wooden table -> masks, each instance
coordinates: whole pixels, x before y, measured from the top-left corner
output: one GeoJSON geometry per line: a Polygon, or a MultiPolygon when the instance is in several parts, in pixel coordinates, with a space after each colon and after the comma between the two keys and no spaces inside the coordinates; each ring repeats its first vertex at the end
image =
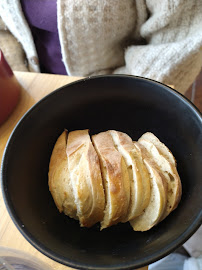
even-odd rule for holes
{"type": "MultiPolygon", "coordinates": [[[[43,74],[20,72],[15,72],[16,77],[22,86],[22,90],[21,97],[20,101],[16,108],[12,114],[4,124],[0,126],[0,163],[1,163],[3,152],[7,141],[9,137],[11,132],[18,121],[29,108],[46,95],[58,88],[64,85],[79,79],[80,78],[67,76],[55,75],[43,74]]],[[[12,248],[26,252],[48,264],[52,269],[63,270],[72,269],[72,268],[62,265],[50,259],[42,254],[31,245],[21,234],[17,229],[11,219],[6,209],[2,196],[2,192],[0,190],[0,246],[3,246],[12,248]]],[[[147,267],[141,269],[147,270],[147,267]]]]}

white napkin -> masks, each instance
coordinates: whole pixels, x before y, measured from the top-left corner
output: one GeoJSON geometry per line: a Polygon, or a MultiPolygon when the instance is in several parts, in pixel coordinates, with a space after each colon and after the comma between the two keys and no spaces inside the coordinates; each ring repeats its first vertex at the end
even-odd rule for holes
{"type": "MultiPolygon", "coordinates": [[[[196,258],[202,256],[202,226],[200,226],[200,227],[196,232],[183,246],[189,254],[191,257],[195,257],[196,258]]],[[[201,270],[202,270],[202,268],[200,269],[201,270]]]]}

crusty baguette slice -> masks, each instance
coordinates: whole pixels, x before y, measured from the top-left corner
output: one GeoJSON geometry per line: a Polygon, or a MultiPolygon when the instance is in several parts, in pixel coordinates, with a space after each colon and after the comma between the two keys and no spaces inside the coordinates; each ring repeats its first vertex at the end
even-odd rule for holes
{"type": "Polygon", "coordinates": [[[153,143],[161,154],[173,165],[176,166],[176,161],[172,153],[165,144],[162,143],[154,134],[150,132],[147,132],[143,134],[140,138],[140,139],[144,139],[153,143]]]}
{"type": "Polygon", "coordinates": [[[127,134],[113,130],[111,130],[110,133],[114,142],[116,148],[121,154],[124,158],[129,173],[131,194],[130,203],[128,210],[127,220],[131,220],[140,215],[147,206],[149,202],[150,196],[150,184],[148,172],[136,148],[135,148],[131,138],[127,134]]]}
{"type": "Polygon", "coordinates": [[[81,226],[90,227],[103,219],[105,204],[105,198],[98,156],[93,146],[89,135],[87,130],[77,130],[69,133],[67,141],[67,146],[68,168],[73,189],[75,199],[75,203],[77,207],[77,215],[79,219],[81,226]]]}
{"type": "Polygon", "coordinates": [[[103,220],[101,223],[101,229],[105,228],[118,223],[119,222],[124,222],[126,218],[129,205],[130,201],[130,182],[126,164],[122,156],[116,149],[109,131],[106,131],[93,136],[92,135],[92,140],[99,157],[101,166],[102,175],[104,183],[105,192],[106,200],[106,206],[103,220]]]}
{"type": "Polygon", "coordinates": [[[74,202],[74,196],[70,179],[68,169],[67,157],[66,153],[67,137],[67,133],[65,130],[59,137],[57,140],[52,153],[49,166],[49,171],[48,175],[49,179],[49,189],[51,193],[57,207],[60,212],[64,212],[67,215],[73,218],[78,219],[76,214],[77,210],[76,206],[74,202]]]}
{"type": "Polygon", "coordinates": [[[176,208],[181,198],[181,182],[176,167],[172,164],[162,155],[154,144],[150,141],[148,141],[142,137],[137,141],[146,148],[151,157],[155,162],[162,173],[164,175],[167,182],[168,190],[168,199],[166,208],[164,213],[161,219],[162,220],[167,216],[176,208]]]}
{"type": "Polygon", "coordinates": [[[144,211],[143,214],[136,218],[130,221],[131,226],[132,226],[135,231],[146,231],[150,229],[160,221],[161,217],[164,212],[166,204],[167,198],[167,189],[166,184],[161,176],[152,160],[147,154],[143,146],[136,142],[134,144],[141,153],[143,157],[144,162],[147,167],[150,177],[151,190],[151,194],[149,203],[147,207],[144,211]]]}

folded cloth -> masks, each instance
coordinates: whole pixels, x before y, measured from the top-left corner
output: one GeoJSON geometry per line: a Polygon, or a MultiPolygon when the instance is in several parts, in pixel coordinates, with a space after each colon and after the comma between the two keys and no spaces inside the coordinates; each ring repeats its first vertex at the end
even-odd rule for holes
{"type": "Polygon", "coordinates": [[[201,256],[197,258],[190,257],[192,258],[190,258],[186,259],[184,263],[184,267],[183,270],[201,270],[202,268],[202,256],[201,256]]]}
{"type": "Polygon", "coordinates": [[[189,258],[183,255],[175,253],[172,253],[164,258],[150,265],[149,266],[149,270],[169,270],[173,269],[178,270],[202,270],[202,256],[201,256],[197,258],[191,257],[189,258]]]}
{"type": "MultiPolygon", "coordinates": [[[[183,270],[185,260],[189,257],[187,257],[181,254],[173,253],[156,262],[150,265],[148,269],[151,270],[169,270],[173,269],[178,270],[183,270]]],[[[185,269],[188,270],[192,270],[191,268],[189,269],[185,269]]]]}
{"type": "MultiPolygon", "coordinates": [[[[198,258],[198,257],[202,256],[202,224],[200,227],[195,233],[183,246],[192,258],[193,257],[198,258]]],[[[202,268],[202,267],[200,268],[201,270],[202,268]]]]}
{"type": "Polygon", "coordinates": [[[149,266],[149,270],[168,270],[172,269],[179,270],[202,270],[202,225],[195,233],[183,246],[188,253],[191,257],[189,259],[188,256],[187,256],[176,253],[173,253],[154,263],[150,265],[149,266]]]}

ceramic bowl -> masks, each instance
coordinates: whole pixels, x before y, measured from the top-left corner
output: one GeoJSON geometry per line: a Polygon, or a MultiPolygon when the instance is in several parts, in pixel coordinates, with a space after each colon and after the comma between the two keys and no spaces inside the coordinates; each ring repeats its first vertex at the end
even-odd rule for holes
{"type": "Polygon", "coordinates": [[[9,213],[14,223],[25,238],[36,248],[41,252],[56,261],[74,268],[85,269],[132,269],[147,265],[169,254],[185,242],[200,226],[202,219],[201,207],[202,203],[202,172],[201,168],[202,160],[202,125],[200,112],[186,98],[167,86],[154,81],[139,77],[111,75],[88,78],[67,85],[53,92],[34,105],[21,119],[13,131],[5,149],[2,165],[2,187],[4,199],[9,213]],[[56,140],[64,129],[70,130],[89,129],[91,134],[113,129],[125,132],[135,141],[145,132],[149,131],[154,133],[160,140],[166,144],[173,153],[177,161],[177,167],[182,183],[182,198],[178,208],[174,211],[163,221],[147,232],[134,232],[128,223],[115,225],[100,232],[99,224],[89,229],[80,227],[78,222],[58,212],[48,188],[48,169],[50,157],[56,140]]]}

